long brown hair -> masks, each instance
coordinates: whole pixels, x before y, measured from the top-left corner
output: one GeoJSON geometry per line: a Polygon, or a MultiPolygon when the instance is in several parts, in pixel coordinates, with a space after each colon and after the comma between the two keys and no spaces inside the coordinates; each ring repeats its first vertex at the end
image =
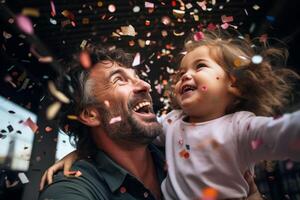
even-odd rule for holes
{"type": "MultiPolygon", "coordinates": [[[[236,78],[235,85],[239,90],[241,95],[237,97],[235,102],[228,108],[227,113],[230,113],[238,111],[251,111],[257,115],[268,116],[274,115],[280,113],[282,109],[289,101],[292,96],[293,81],[300,78],[296,72],[286,68],[286,63],[288,55],[286,48],[277,48],[268,46],[264,43],[256,46],[253,41],[248,40],[235,32],[238,36],[234,37],[232,32],[226,31],[221,29],[217,29],[213,31],[208,31],[208,30],[201,32],[201,38],[195,40],[194,36],[190,37],[186,40],[183,53],[188,53],[201,46],[205,46],[209,47],[210,55],[226,72],[230,76],[236,78]],[[259,59],[262,58],[261,62],[257,62],[253,61],[254,56],[259,59]]],[[[175,98],[171,95],[171,101],[174,107],[179,108],[175,98]]],[[[179,77],[173,76],[173,83],[176,83],[179,77]]]]}

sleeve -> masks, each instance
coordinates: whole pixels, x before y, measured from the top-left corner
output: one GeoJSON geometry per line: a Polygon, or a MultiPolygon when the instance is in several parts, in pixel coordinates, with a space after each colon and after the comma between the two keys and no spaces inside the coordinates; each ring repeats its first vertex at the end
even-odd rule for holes
{"type": "Polygon", "coordinates": [[[178,118],[182,113],[182,111],[180,110],[173,110],[166,115],[164,115],[158,118],[158,122],[162,125],[163,131],[163,133],[161,135],[157,136],[155,140],[153,142],[155,145],[163,147],[165,146],[165,141],[167,130],[170,126],[170,121],[174,120],[174,118],[178,118]]]}
{"type": "Polygon", "coordinates": [[[278,118],[266,117],[258,117],[253,114],[242,114],[235,116],[235,118],[238,134],[237,140],[238,148],[240,151],[240,155],[244,161],[248,164],[253,164],[261,160],[280,160],[284,159],[289,158],[296,161],[300,161],[300,111],[298,111],[293,113],[284,115],[278,118]]]}
{"type": "Polygon", "coordinates": [[[63,182],[56,182],[48,186],[45,190],[40,193],[39,200],[64,200],[90,200],[91,198],[86,195],[85,196],[86,192],[82,191],[85,189],[81,187],[78,187],[78,184],[71,182],[67,182],[61,181],[63,182]]]}

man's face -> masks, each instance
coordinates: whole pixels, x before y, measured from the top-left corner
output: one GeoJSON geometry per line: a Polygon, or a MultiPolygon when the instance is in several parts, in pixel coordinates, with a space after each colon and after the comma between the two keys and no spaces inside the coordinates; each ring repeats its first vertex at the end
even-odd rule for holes
{"type": "Polygon", "coordinates": [[[101,124],[106,132],[112,139],[121,140],[143,144],[149,143],[160,134],[162,133],[162,127],[157,121],[156,117],[153,110],[152,100],[149,93],[150,85],[139,78],[133,69],[125,68],[116,63],[112,63],[111,60],[96,64],[91,73],[90,78],[93,82],[92,92],[99,103],[98,110],[101,117],[101,124]]]}

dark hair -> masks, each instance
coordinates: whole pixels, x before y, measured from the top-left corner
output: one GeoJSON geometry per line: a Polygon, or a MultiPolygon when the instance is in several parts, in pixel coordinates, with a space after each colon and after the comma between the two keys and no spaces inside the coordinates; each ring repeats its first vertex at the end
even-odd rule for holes
{"type": "MultiPolygon", "coordinates": [[[[276,48],[265,45],[257,45],[243,37],[235,30],[236,36],[229,32],[218,28],[214,31],[204,30],[203,32],[199,33],[201,37],[196,37],[188,38],[187,42],[185,43],[184,52],[188,53],[199,47],[204,46],[209,47],[210,56],[221,66],[222,66],[226,73],[236,79],[235,86],[239,89],[241,96],[237,97],[235,103],[228,108],[227,113],[230,113],[243,110],[250,111],[258,115],[268,116],[280,113],[284,105],[288,103],[292,93],[292,80],[299,79],[299,75],[289,69],[285,68],[288,55],[286,48],[276,48]],[[252,59],[255,55],[259,55],[263,60],[257,63],[253,63],[252,59]]],[[[178,108],[178,105],[175,98],[171,97],[174,106],[178,108]]],[[[173,77],[173,84],[175,84],[179,77],[173,77]]]]}
{"type": "Polygon", "coordinates": [[[89,127],[76,120],[76,118],[87,106],[99,105],[99,102],[96,101],[93,94],[90,94],[90,89],[87,84],[91,70],[95,64],[105,61],[109,61],[116,62],[125,67],[130,67],[133,59],[132,55],[124,52],[123,50],[109,47],[103,47],[99,45],[98,46],[89,44],[84,50],[73,55],[69,61],[64,61],[64,68],[57,80],[57,86],[71,99],[71,103],[64,106],[58,115],[59,127],[62,131],[69,135],[71,144],[77,148],[79,157],[83,157],[92,156],[97,148],[89,131],[89,127]],[[92,64],[90,68],[83,67],[79,59],[82,52],[83,51],[88,54],[92,64]]]}

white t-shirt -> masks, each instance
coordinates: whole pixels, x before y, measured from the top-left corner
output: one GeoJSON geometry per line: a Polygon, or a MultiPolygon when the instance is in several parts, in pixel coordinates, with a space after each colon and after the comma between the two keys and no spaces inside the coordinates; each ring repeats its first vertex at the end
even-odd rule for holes
{"type": "Polygon", "coordinates": [[[166,158],[168,169],[168,174],[161,187],[165,199],[177,199],[181,200],[200,199],[203,188],[212,187],[218,191],[218,199],[246,197],[249,191],[249,187],[243,176],[244,172],[248,169],[253,171],[254,165],[257,161],[264,160],[273,160],[290,158],[294,160],[300,160],[300,111],[290,114],[283,115],[282,117],[275,119],[271,117],[259,117],[250,112],[242,111],[227,115],[210,121],[199,123],[190,123],[183,121],[185,115],[180,110],[174,110],[167,115],[162,121],[165,135],[158,138],[155,142],[157,144],[165,145],[166,151],[166,158]]]}

